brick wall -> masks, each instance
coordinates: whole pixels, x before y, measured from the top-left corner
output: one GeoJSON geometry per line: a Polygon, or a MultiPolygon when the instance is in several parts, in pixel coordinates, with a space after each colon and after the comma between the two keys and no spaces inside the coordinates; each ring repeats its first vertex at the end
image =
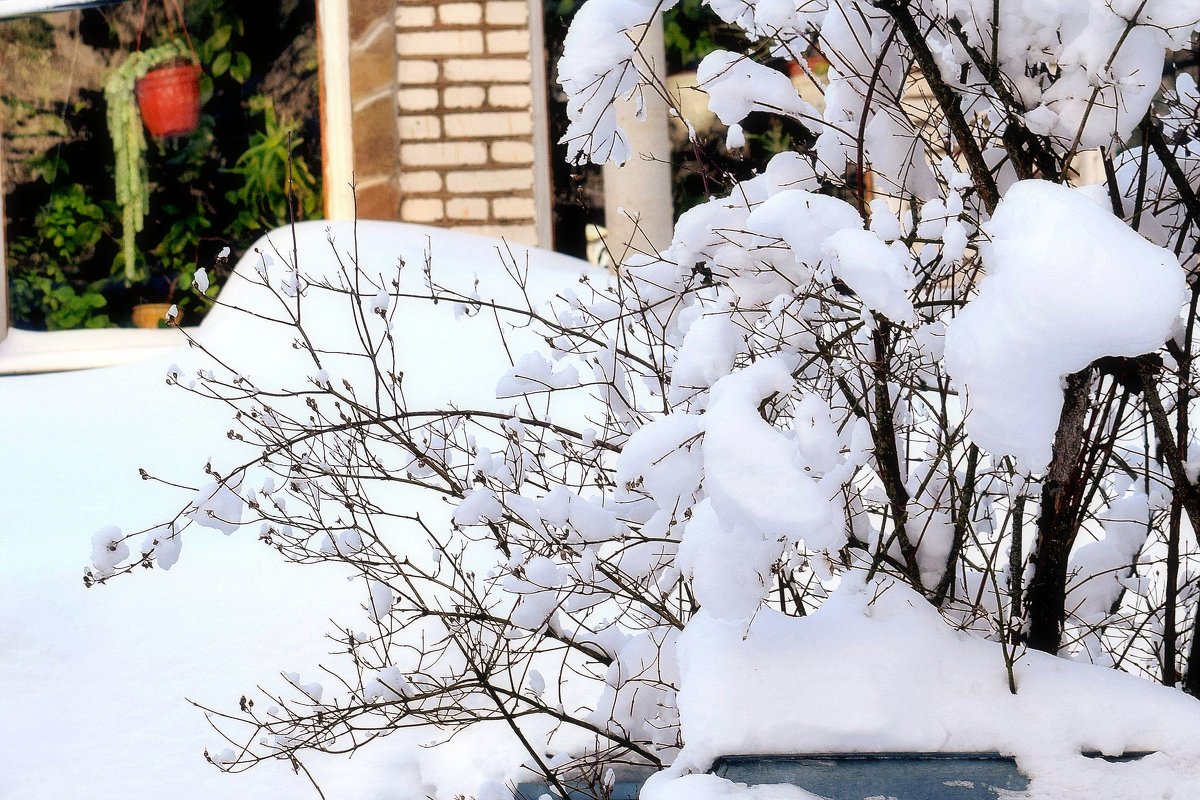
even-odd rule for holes
{"type": "Polygon", "coordinates": [[[534,118],[532,106],[529,11],[528,0],[399,0],[395,6],[396,105],[396,182],[400,219],[506,237],[515,242],[536,244],[534,185],[535,175],[534,118]]]}

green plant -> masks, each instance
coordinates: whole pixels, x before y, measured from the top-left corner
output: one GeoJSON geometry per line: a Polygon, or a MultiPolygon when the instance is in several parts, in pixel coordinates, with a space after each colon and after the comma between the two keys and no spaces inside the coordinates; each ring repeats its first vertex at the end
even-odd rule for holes
{"type": "Polygon", "coordinates": [[[14,319],[31,319],[39,315],[46,330],[68,330],[80,328],[97,328],[110,327],[113,323],[104,309],[108,302],[97,286],[91,285],[78,289],[67,282],[60,270],[52,269],[45,273],[24,272],[13,276],[11,285],[14,319]]]}
{"type": "Polygon", "coordinates": [[[224,14],[219,14],[216,27],[211,35],[200,44],[198,55],[202,64],[206,65],[211,76],[205,78],[207,92],[211,93],[213,78],[219,78],[227,72],[239,84],[244,84],[253,71],[250,56],[245,52],[231,48],[235,32],[239,37],[244,34],[244,24],[240,18],[234,17],[224,22],[224,14]]]}
{"type": "Polygon", "coordinates": [[[664,15],[663,37],[669,60],[676,69],[694,68],[705,56],[721,47],[730,37],[729,27],[702,5],[701,0],[684,0],[664,15]]]}
{"type": "MultiPolygon", "coordinates": [[[[108,303],[101,291],[104,281],[89,283],[78,278],[78,264],[88,259],[102,239],[111,233],[107,222],[112,209],[90,199],[82,185],[75,183],[55,190],[34,218],[34,233],[16,237],[9,243],[14,264],[19,264],[12,275],[12,303],[15,320],[28,323],[38,321],[50,330],[105,327],[112,324],[104,309],[108,303]]],[[[66,172],[66,164],[59,164],[55,172],[66,172]]]]}
{"type": "Polygon", "coordinates": [[[238,213],[230,226],[231,236],[239,237],[285,224],[293,219],[307,219],[318,216],[321,198],[318,182],[302,156],[298,152],[300,141],[295,135],[300,125],[294,121],[281,122],[270,99],[258,95],[248,102],[249,107],[263,115],[263,129],[251,135],[249,145],[229,171],[243,178],[241,186],[226,193],[226,199],[238,207],[238,213]]]}
{"type": "Polygon", "coordinates": [[[122,250],[119,259],[125,281],[131,283],[144,278],[146,274],[139,261],[136,246],[136,235],[142,229],[148,208],[149,184],[145,155],[147,144],[135,96],[136,82],[154,67],[181,59],[194,60],[188,47],[182,40],[175,40],[147,50],[134,52],[109,75],[104,88],[107,107],[107,118],[115,156],[114,171],[117,203],[122,213],[122,250]]]}
{"type": "Polygon", "coordinates": [[[147,301],[160,299],[166,302],[175,302],[182,308],[190,307],[193,297],[186,290],[191,287],[197,267],[197,255],[200,243],[205,232],[211,228],[203,203],[197,198],[192,198],[192,208],[166,203],[161,209],[172,221],[164,236],[152,251],[157,267],[151,269],[151,279],[147,283],[146,289],[159,297],[143,297],[147,301]],[[177,290],[185,290],[177,296],[177,290]]]}

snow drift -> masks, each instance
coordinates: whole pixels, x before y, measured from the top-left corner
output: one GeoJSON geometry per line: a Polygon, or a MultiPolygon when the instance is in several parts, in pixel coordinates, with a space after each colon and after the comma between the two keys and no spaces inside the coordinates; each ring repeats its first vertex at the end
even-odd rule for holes
{"type": "MultiPolygon", "coordinates": [[[[657,800],[677,796],[672,783],[690,771],[707,769],[716,756],[734,754],[937,751],[950,752],[999,752],[1013,756],[1030,781],[1029,797],[1047,800],[1142,800],[1192,796],[1200,781],[1200,702],[1177,691],[1118,672],[1033,652],[1019,653],[1012,670],[1018,692],[1012,695],[1002,646],[949,628],[928,600],[899,583],[848,578],[816,612],[800,619],[762,608],[752,622],[722,620],[702,611],[688,626],[677,644],[680,672],[679,713],[687,744],[672,769],[653,778],[642,797],[657,800]],[[1116,764],[1081,756],[1085,750],[1115,755],[1137,751],[1156,752],[1138,761],[1116,764]]],[[[742,792],[728,782],[710,778],[701,783],[685,781],[693,798],[757,797],[764,789],[742,792]]]]}

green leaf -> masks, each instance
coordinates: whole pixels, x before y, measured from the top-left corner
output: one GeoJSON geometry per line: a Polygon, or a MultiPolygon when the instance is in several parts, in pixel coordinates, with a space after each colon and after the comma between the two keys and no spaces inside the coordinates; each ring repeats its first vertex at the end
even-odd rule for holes
{"type": "Polygon", "coordinates": [[[223,51],[215,58],[211,69],[213,77],[219,77],[230,69],[232,57],[231,53],[227,51],[223,51]]]}
{"type": "Polygon", "coordinates": [[[226,47],[232,35],[232,25],[226,24],[218,28],[206,42],[206,45],[212,52],[226,47]]]}
{"type": "Polygon", "coordinates": [[[250,59],[246,53],[242,52],[238,52],[235,57],[234,63],[230,71],[231,76],[240,84],[244,83],[250,77],[252,68],[250,59]]]}
{"type": "Polygon", "coordinates": [[[200,81],[200,88],[201,104],[204,105],[212,98],[214,92],[212,79],[210,75],[202,73],[200,81]]]}

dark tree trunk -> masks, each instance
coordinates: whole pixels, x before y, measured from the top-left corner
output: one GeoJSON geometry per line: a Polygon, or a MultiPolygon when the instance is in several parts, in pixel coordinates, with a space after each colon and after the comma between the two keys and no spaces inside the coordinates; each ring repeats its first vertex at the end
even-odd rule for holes
{"type": "Polygon", "coordinates": [[[1187,660],[1187,669],[1183,681],[1183,687],[1185,691],[1195,697],[1200,697],[1200,634],[1196,628],[1200,626],[1200,605],[1198,605],[1187,660]]]}
{"type": "MultiPolygon", "coordinates": [[[[1158,440],[1159,456],[1171,476],[1175,501],[1187,516],[1195,534],[1200,538],[1200,489],[1188,479],[1183,463],[1183,455],[1187,450],[1181,450],[1158,392],[1157,372],[1159,365],[1144,357],[1134,361],[1143,386],[1144,396],[1158,440]]],[[[1200,640],[1194,627],[1183,680],[1184,689],[1190,694],[1200,697],[1200,640]]],[[[1171,636],[1164,636],[1164,664],[1167,658],[1174,659],[1173,631],[1171,636]]],[[[1169,534],[1168,549],[1174,551],[1179,547],[1178,538],[1169,534]]],[[[1168,570],[1168,580],[1177,579],[1177,565],[1168,570]]],[[[1200,622],[1200,604],[1197,604],[1193,626],[1200,622]]],[[[1190,364],[1188,364],[1184,377],[1190,374],[1190,364]]],[[[1192,300],[1193,317],[1196,300],[1192,300]]],[[[1186,418],[1182,418],[1184,425],[1185,430],[1186,418]]]]}
{"type": "Polygon", "coordinates": [[[1068,376],[1063,407],[1054,443],[1052,459],[1043,481],[1036,547],[1033,555],[1034,569],[1026,597],[1029,630],[1026,642],[1031,648],[1056,654],[1060,646],[1065,613],[1066,589],[1069,556],[1078,530],[1078,516],[1075,501],[1082,495],[1077,484],[1083,479],[1078,470],[1091,382],[1091,369],[1068,376]]]}
{"type": "MultiPolygon", "coordinates": [[[[912,586],[921,592],[925,592],[916,555],[916,547],[908,536],[907,528],[909,495],[904,483],[897,444],[894,418],[895,408],[889,392],[889,361],[892,345],[890,323],[877,315],[873,339],[875,350],[874,422],[872,430],[876,469],[889,500],[894,528],[893,537],[897,542],[902,555],[905,574],[912,586]]],[[[886,544],[881,548],[884,554],[888,548],[886,544]]]]}

